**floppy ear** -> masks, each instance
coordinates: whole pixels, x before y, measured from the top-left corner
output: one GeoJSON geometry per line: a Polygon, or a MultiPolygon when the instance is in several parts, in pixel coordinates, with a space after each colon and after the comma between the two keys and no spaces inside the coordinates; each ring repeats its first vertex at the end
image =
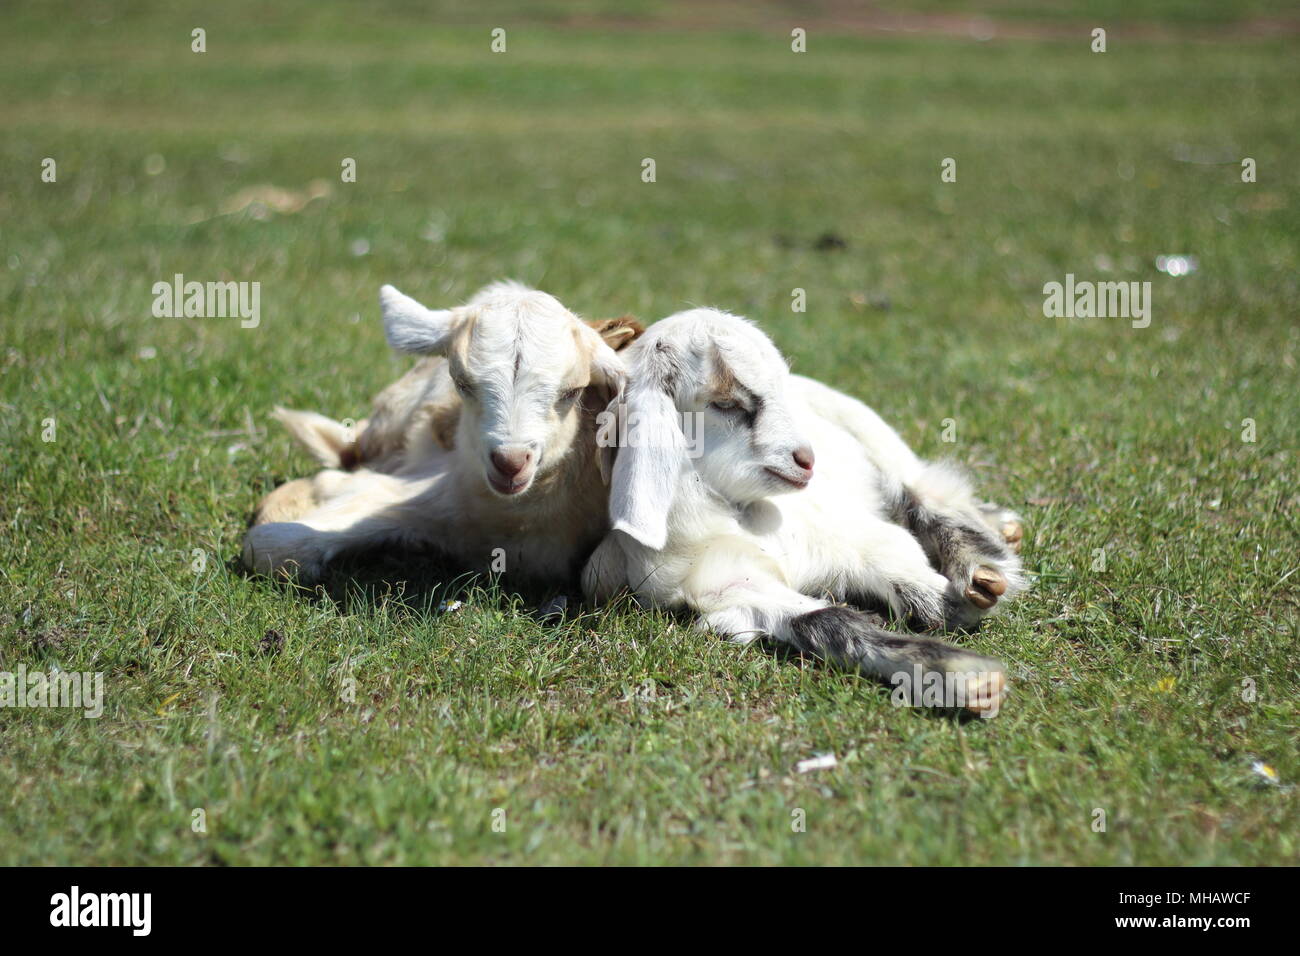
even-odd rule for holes
{"type": "Polygon", "coordinates": [[[619,448],[613,469],[610,497],[610,513],[613,529],[624,532],[643,545],[654,550],[662,550],[667,543],[668,518],[685,458],[685,439],[680,429],[675,403],[662,387],[652,383],[636,382],[628,390],[628,400],[621,410],[620,433],[626,424],[626,444],[619,448]]]}
{"type": "Polygon", "coordinates": [[[455,324],[452,310],[431,310],[389,285],[384,285],[380,291],[380,299],[386,335],[390,346],[396,350],[416,354],[444,354],[455,324]]]}

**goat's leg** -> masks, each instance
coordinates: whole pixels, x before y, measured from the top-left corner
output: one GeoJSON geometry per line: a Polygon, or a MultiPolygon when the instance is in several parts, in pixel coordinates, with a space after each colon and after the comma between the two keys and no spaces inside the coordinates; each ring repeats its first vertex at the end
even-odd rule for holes
{"type": "Polygon", "coordinates": [[[977,503],[977,508],[982,519],[991,529],[1001,536],[1013,553],[1020,554],[1024,531],[1022,518],[1016,512],[993,503],[981,501],[977,503]]]}
{"type": "MultiPolygon", "coordinates": [[[[908,492],[902,499],[896,519],[913,534],[933,564],[950,583],[948,596],[949,624],[960,627],[972,627],[1003,598],[1010,597],[1025,587],[1019,559],[982,511],[935,506],[908,492]]],[[[1003,512],[999,508],[992,518],[1000,518],[1003,512]]]]}
{"type": "Polygon", "coordinates": [[[269,523],[294,521],[316,509],[344,488],[352,474],[334,469],[326,469],[313,476],[289,481],[279,486],[262,498],[255,510],[252,524],[257,525],[269,523]]]}
{"type": "Polygon", "coordinates": [[[968,585],[975,590],[979,601],[996,600],[1018,576],[1018,565],[1011,569],[1014,574],[1003,573],[1004,557],[986,547],[988,537],[979,529],[981,524],[995,531],[1015,553],[1023,537],[1023,523],[1015,512],[976,500],[968,480],[959,471],[943,464],[926,464],[876,412],[862,402],[808,378],[793,375],[794,386],[817,414],[845,430],[859,443],[880,475],[881,490],[895,520],[916,535],[929,534],[942,515],[949,517],[947,537],[969,537],[968,550],[975,555],[988,551],[991,562],[985,565],[943,559],[929,543],[926,551],[946,575],[960,577],[962,595],[968,585]]]}
{"type": "Polygon", "coordinates": [[[280,485],[264,496],[255,509],[251,524],[256,525],[285,521],[291,521],[313,510],[319,503],[316,497],[312,478],[302,478],[292,480],[280,485]]]}
{"type": "Polygon", "coordinates": [[[953,465],[941,462],[925,464],[905,478],[900,475],[882,473],[882,486],[886,500],[893,502],[895,509],[905,514],[900,522],[906,522],[908,509],[917,506],[923,511],[952,516],[979,529],[981,525],[990,529],[1014,552],[1018,553],[1023,534],[1023,520],[1014,511],[977,499],[968,476],[953,465]]]}
{"type": "Polygon", "coordinates": [[[928,689],[935,685],[944,689],[936,701],[940,707],[963,707],[982,716],[996,716],[1007,686],[1004,666],[998,660],[961,649],[936,639],[893,633],[879,626],[874,617],[860,610],[843,606],[828,606],[788,620],[786,640],[800,650],[843,666],[856,667],[860,672],[904,691],[904,699],[915,705],[930,702],[928,689]]]}
{"type": "Polygon", "coordinates": [[[865,600],[885,603],[895,615],[924,630],[935,630],[950,624],[960,615],[964,601],[955,601],[950,580],[934,565],[919,539],[902,526],[881,518],[875,520],[857,544],[859,551],[856,559],[840,570],[844,596],[851,601],[865,600]]]}
{"type": "Polygon", "coordinates": [[[771,572],[761,557],[751,561],[729,549],[721,549],[697,564],[686,584],[686,601],[702,612],[699,626],[744,644],[765,635],[839,667],[856,671],[883,683],[910,691],[907,701],[920,704],[919,690],[936,684],[954,691],[941,699],[940,706],[959,707],[990,716],[996,714],[1006,687],[1005,670],[999,661],[936,640],[889,632],[867,613],[804,595],[790,588],[771,572]]]}
{"type": "Polygon", "coordinates": [[[241,559],[248,569],[267,575],[295,577],[302,584],[317,580],[327,563],[342,553],[388,544],[410,545],[427,542],[436,530],[430,521],[432,480],[403,479],[371,472],[349,473],[339,496],[292,521],[270,522],[253,526],[245,536],[241,559]]]}

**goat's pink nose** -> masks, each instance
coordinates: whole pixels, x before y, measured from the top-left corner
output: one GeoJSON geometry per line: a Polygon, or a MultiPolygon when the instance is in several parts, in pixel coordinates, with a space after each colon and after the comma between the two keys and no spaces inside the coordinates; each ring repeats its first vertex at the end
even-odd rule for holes
{"type": "Polygon", "coordinates": [[[812,471],[815,460],[814,452],[809,446],[803,446],[794,450],[793,454],[793,458],[796,464],[802,469],[806,471],[812,471]]]}
{"type": "Polygon", "coordinates": [[[502,476],[508,479],[513,479],[522,473],[533,462],[533,453],[527,448],[515,447],[511,448],[498,448],[491,451],[490,458],[493,465],[502,476]]]}

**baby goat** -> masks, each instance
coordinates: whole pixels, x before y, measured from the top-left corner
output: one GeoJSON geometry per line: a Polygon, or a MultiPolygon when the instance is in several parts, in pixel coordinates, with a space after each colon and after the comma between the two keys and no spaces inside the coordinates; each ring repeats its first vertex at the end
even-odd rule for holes
{"type": "Polygon", "coordinates": [[[602,450],[596,444],[596,413],[623,391],[626,372],[608,341],[625,342],[640,330],[634,323],[586,325],[550,295],[508,282],[486,287],[461,308],[433,311],[387,285],[380,292],[388,342],[402,352],[446,357],[425,360],[377,399],[374,414],[352,434],[342,424],[312,413],[279,411],[280,417],[324,464],[337,466],[275,490],[263,503],[242,547],[245,566],[262,573],[292,573],[303,583],[315,580],[327,562],[341,553],[387,545],[431,547],[469,568],[503,567],[511,574],[546,581],[568,580],[608,527],[602,450]]]}
{"type": "Polygon", "coordinates": [[[641,600],[662,607],[688,607],[700,614],[700,624],[743,643],[765,634],[812,654],[892,683],[900,672],[971,674],[963,694],[971,710],[995,710],[1005,683],[1000,663],[935,640],[894,633],[880,627],[875,617],[838,603],[882,605],[926,628],[972,625],[999,600],[1023,587],[1018,561],[988,521],[1019,525],[1010,513],[984,512],[956,472],[923,464],[891,429],[864,405],[811,380],[794,377],[771,341],[748,321],[716,310],[696,309],[656,322],[625,354],[630,377],[618,424],[622,438],[613,470],[609,507],[614,529],[594,553],[582,575],[587,596],[601,602],[627,587],[641,600]],[[687,434],[699,441],[694,458],[687,434]]]}

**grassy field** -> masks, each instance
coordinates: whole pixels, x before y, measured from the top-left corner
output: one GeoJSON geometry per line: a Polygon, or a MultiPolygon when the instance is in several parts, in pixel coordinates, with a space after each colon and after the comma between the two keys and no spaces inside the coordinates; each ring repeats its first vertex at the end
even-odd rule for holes
{"type": "Polygon", "coordinates": [[[358,9],[312,4],[130,5],[7,4],[0,33],[0,526],[0,670],[103,672],[103,717],[62,709],[0,709],[0,863],[573,863],[1294,864],[1300,854],[1297,644],[1300,628],[1300,519],[1297,510],[1300,59],[1294,34],[1202,40],[1125,36],[1141,9],[1117,4],[1106,54],[1090,53],[1088,35],[981,42],[926,32],[834,35],[809,23],[809,53],[790,52],[791,17],[774,4],[708,30],[603,18],[609,5],[587,4],[578,23],[547,6],[523,15],[385,3],[358,9]],[[895,707],[866,680],[701,637],[670,617],[612,608],[548,626],[530,612],[538,602],[400,555],[341,568],[314,597],[241,576],[232,564],[252,504],[276,482],[311,470],[266,414],[275,403],[361,418],[372,395],[406,367],[384,345],[375,294],[384,281],[440,306],[505,275],[541,286],[583,314],[661,317],[689,303],[720,305],[760,320],[796,367],[871,402],[923,454],[970,464],[986,494],[1024,512],[1034,591],[968,641],[1011,664],[1016,691],[997,720],[966,722],[895,707]],[[261,282],[261,320],[152,317],[152,285],[174,276],[261,282]],[[1151,282],[1152,320],[1044,318],[1042,286],[1066,277],[1151,282]],[[296,213],[226,212],[260,186],[305,192],[316,179],[328,187],[296,213]],[[1159,254],[1197,256],[1191,276],[1157,272],[1159,254]],[[799,775],[795,763],[834,752],[838,768],[799,775]],[[507,29],[507,53],[489,52],[491,28],[507,29]],[[454,593],[466,606],[440,615],[435,602],[454,593]],[[1241,182],[1241,158],[1257,161],[1257,182],[1241,182]],[[806,289],[808,312],[791,312],[792,289],[806,289]],[[206,29],[207,52],[190,52],[193,28],[206,29]],[[940,182],[943,159],[957,160],[957,182],[940,182]],[[356,159],[356,183],[339,181],[343,159],[356,159]]]}

